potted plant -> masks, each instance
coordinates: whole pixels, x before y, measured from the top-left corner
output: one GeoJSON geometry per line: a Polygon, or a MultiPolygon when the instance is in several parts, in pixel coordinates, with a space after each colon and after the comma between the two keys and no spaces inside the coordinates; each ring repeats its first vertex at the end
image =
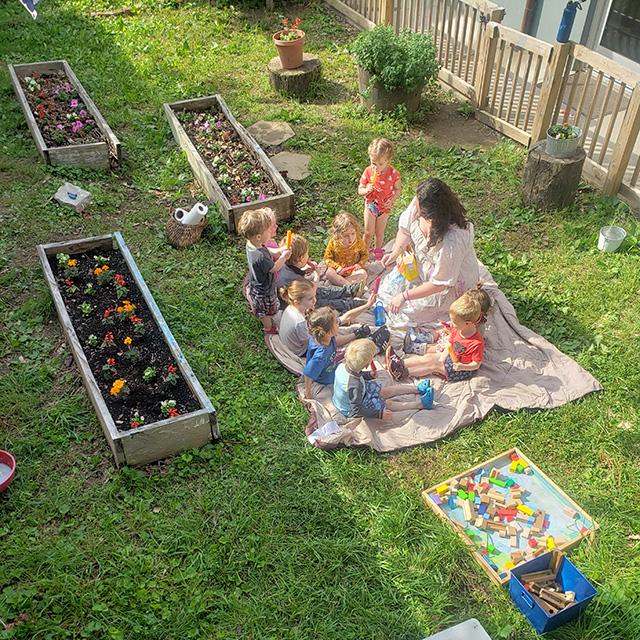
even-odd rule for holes
{"type": "Polygon", "coordinates": [[[299,28],[300,20],[297,16],[292,23],[286,16],[283,21],[283,28],[273,35],[273,41],[276,46],[283,69],[294,69],[303,65],[303,50],[305,33],[299,28]]]}
{"type": "Polygon", "coordinates": [[[579,145],[582,134],[582,130],[578,127],[565,123],[553,125],[547,130],[547,137],[546,152],[553,157],[562,158],[567,158],[572,156],[576,151],[579,145]]]}
{"type": "Polygon", "coordinates": [[[409,111],[416,111],[419,107],[422,88],[436,78],[439,69],[432,37],[429,33],[416,33],[408,31],[402,31],[396,34],[391,26],[379,25],[372,30],[362,32],[353,44],[353,52],[358,68],[358,79],[362,103],[368,108],[375,107],[380,110],[389,111],[401,104],[406,105],[409,111]]]}

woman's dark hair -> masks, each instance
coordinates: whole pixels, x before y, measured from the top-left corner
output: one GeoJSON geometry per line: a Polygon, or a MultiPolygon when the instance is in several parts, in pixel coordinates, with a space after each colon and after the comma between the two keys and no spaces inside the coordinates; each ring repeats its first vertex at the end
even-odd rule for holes
{"type": "Polygon", "coordinates": [[[442,240],[447,231],[450,224],[454,224],[463,229],[468,227],[469,222],[466,216],[466,211],[455,194],[446,183],[437,178],[431,178],[418,185],[416,192],[419,208],[419,216],[431,221],[431,231],[428,241],[428,246],[432,247],[442,240]]]}

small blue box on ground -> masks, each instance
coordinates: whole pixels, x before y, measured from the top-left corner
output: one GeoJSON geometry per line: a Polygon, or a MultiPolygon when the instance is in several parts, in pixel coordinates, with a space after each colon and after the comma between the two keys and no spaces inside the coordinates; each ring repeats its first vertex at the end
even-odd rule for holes
{"type": "Polygon", "coordinates": [[[568,558],[562,555],[557,575],[557,581],[564,591],[573,591],[575,595],[575,603],[563,609],[552,615],[548,615],[525,588],[520,579],[520,575],[528,573],[547,570],[551,561],[552,553],[546,553],[511,570],[511,577],[509,587],[510,596],[517,607],[528,620],[537,633],[541,634],[550,631],[575,618],[580,614],[597,593],[593,586],[568,558]]]}

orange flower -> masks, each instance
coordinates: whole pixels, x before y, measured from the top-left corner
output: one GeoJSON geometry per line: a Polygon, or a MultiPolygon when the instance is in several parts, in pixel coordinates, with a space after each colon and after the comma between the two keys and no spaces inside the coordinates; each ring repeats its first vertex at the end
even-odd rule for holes
{"type": "Polygon", "coordinates": [[[102,268],[99,267],[95,269],[94,272],[95,275],[98,276],[102,273],[102,268]]]}
{"type": "Polygon", "coordinates": [[[77,260],[73,259],[69,259],[67,263],[68,266],[73,267],[77,266],[77,260]]]}
{"type": "Polygon", "coordinates": [[[124,338],[124,344],[128,346],[132,344],[132,338],[128,336],[124,338]]]}
{"type": "Polygon", "coordinates": [[[119,394],[126,383],[126,379],[116,379],[113,383],[110,393],[111,395],[115,396],[119,394]]]}

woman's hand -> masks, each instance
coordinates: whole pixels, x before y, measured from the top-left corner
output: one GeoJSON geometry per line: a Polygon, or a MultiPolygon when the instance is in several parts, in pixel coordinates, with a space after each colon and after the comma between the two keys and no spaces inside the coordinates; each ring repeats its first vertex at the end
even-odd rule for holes
{"type": "Polygon", "coordinates": [[[392,253],[387,253],[382,257],[381,262],[382,266],[386,268],[394,264],[397,257],[397,253],[394,251],[390,252],[392,253]]]}
{"type": "Polygon", "coordinates": [[[393,313],[398,313],[399,311],[406,301],[402,292],[392,298],[389,304],[389,311],[393,313]]]}

